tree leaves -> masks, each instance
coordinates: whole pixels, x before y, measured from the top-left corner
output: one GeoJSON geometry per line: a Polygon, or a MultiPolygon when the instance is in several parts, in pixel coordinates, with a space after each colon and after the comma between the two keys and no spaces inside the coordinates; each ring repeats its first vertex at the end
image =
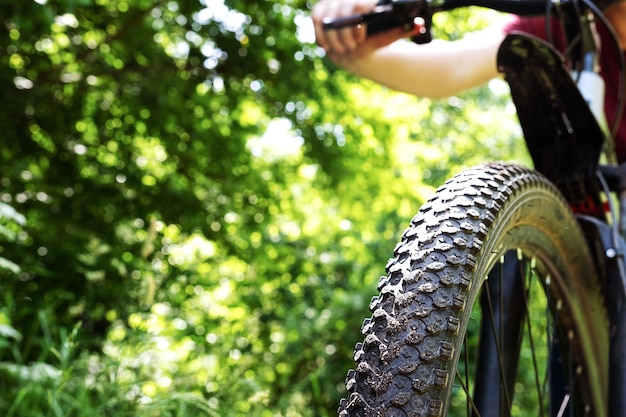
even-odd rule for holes
{"type": "MultiPolygon", "coordinates": [[[[117,396],[103,386],[104,374],[79,374],[112,400],[102,407],[142,410],[139,403],[174,409],[189,399],[189,409],[199,409],[198,395],[216,415],[333,415],[353,343],[385,262],[405,224],[438,184],[465,164],[511,155],[516,133],[509,118],[488,116],[506,114],[507,99],[484,88],[450,100],[432,101],[397,94],[358,79],[330,65],[310,39],[307,5],[301,1],[123,1],[78,0],[26,2],[15,0],[1,3],[0,72],[1,91],[0,208],[3,242],[0,321],[29,336],[12,342],[20,357],[0,348],[0,359],[26,366],[32,361],[45,361],[67,372],[50,353],[50,343],[60,343],[78,320],[82,322],[73,353],[78,364],[120,375],[117,396]]],[[[442,36],[458,36],[457,30],[477,27],[484,21],[467,20],[442,23],[442,36]]],[[[70,391],[77,383],[63,386],[63,395],[88,396],[84,391],[70,391]]],[[[39,390],[42,398],[57,395],[39,390]]],[[[22,384],[9,393],[17,396],[22,384]]]]}

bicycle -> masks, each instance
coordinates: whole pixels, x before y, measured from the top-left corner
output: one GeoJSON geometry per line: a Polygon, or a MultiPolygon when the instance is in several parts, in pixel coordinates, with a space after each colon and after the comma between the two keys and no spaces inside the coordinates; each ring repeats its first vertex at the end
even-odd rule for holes
{"type": "Polygon", "coordinates": [[[419,43],[431,41],[432,14],[471,5],[524,15],[545,13],[547,25],[555,20],[564,27],[569,45],[567,67],[562,56],[545,41],[519,33],[509,34],[499,49],[498,66],[508,82],[534,169],[503,162],[488,163],[462,172],[443,184],[418,212],[395,249],[370,305],[372,316],[362,323],[363,341],[355,346],[356,368],[345,378],[349,397],[340,401],[339,416],[428,416],[455,415],[506,416],[527,414],[589,416],[626,415],[626,366],[619,358],[626,349],[624,242],[622,236],[626,227],[626,167],[618,165],[611,145],[615,127],[609,131],[602,114],[603,92],[586,83],[598,78],[593,64],[599,49],[592,31],[596,20],[603,22],[602,10],[589,0],[552,2],[541,0],[391,0],[380,2],[372,12],[323,22],[327,30],[366,24],[368,35],[396,27],[410,27],[420,18],[426,29],[412,40],[419,43]]]}

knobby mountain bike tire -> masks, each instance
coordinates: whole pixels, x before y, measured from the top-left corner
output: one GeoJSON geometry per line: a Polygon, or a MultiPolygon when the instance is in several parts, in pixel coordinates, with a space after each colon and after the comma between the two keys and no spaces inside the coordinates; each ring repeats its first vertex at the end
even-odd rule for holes
{"type": "Polygon", "coordinates": [[[350,396],[340,402],[339,416],[511,416],[606,415],[608,371],[608,325],[599,281],[582,233],[569,207],[556,188],[538,172],[514,164],[492,163],[464,171],[440,187],[414,218],[396,248],[378,285],[379,294],[370,304],[372,316],[363,322],[364,341],[355,346],[356,369],[349,372],[345,382],[350,396]]]}

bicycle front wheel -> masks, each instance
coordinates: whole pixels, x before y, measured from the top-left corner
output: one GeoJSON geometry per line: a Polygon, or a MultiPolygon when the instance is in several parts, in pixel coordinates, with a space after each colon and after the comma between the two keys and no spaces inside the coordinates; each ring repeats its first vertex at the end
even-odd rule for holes
{"type": "Polygon", "coordinates": [[[555,187],[535,171],[514,164],[494,163],[468,170],[456,176],[443,185],[415,216],[387,265],[387,275],[382,277],[378,286],[380,293],[370,304],[372,317],[364,321],[362,331],[365,339],[355,347],[356,369],[349,372],[346,382],[350,397],[341,401],[339,416],[512,416],[606,415],[608,371],[608,326],[599,282],[582,233],[570,209],[555,187]]]}

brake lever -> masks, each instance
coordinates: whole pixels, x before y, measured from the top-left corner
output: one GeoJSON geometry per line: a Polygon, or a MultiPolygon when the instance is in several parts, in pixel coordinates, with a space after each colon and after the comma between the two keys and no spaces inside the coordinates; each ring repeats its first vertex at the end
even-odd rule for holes
{"type": "Polygon", "coordinates": [[[420,44],[427,43],[432,40],[431,30],[432,20],[432,13],[429,11],[425,0],[388,0],[378,4],[371,12],[367,13],[332,19],[322,19],[323,30],[336,30],[366,25],[367,29],[367,35],[371,36],[391,29],[400,27],[407,31],[412,29],[415,25],[417,19],[421,19],[424,29],[421,33],[411,38],[413,42],[420,44]]]}

